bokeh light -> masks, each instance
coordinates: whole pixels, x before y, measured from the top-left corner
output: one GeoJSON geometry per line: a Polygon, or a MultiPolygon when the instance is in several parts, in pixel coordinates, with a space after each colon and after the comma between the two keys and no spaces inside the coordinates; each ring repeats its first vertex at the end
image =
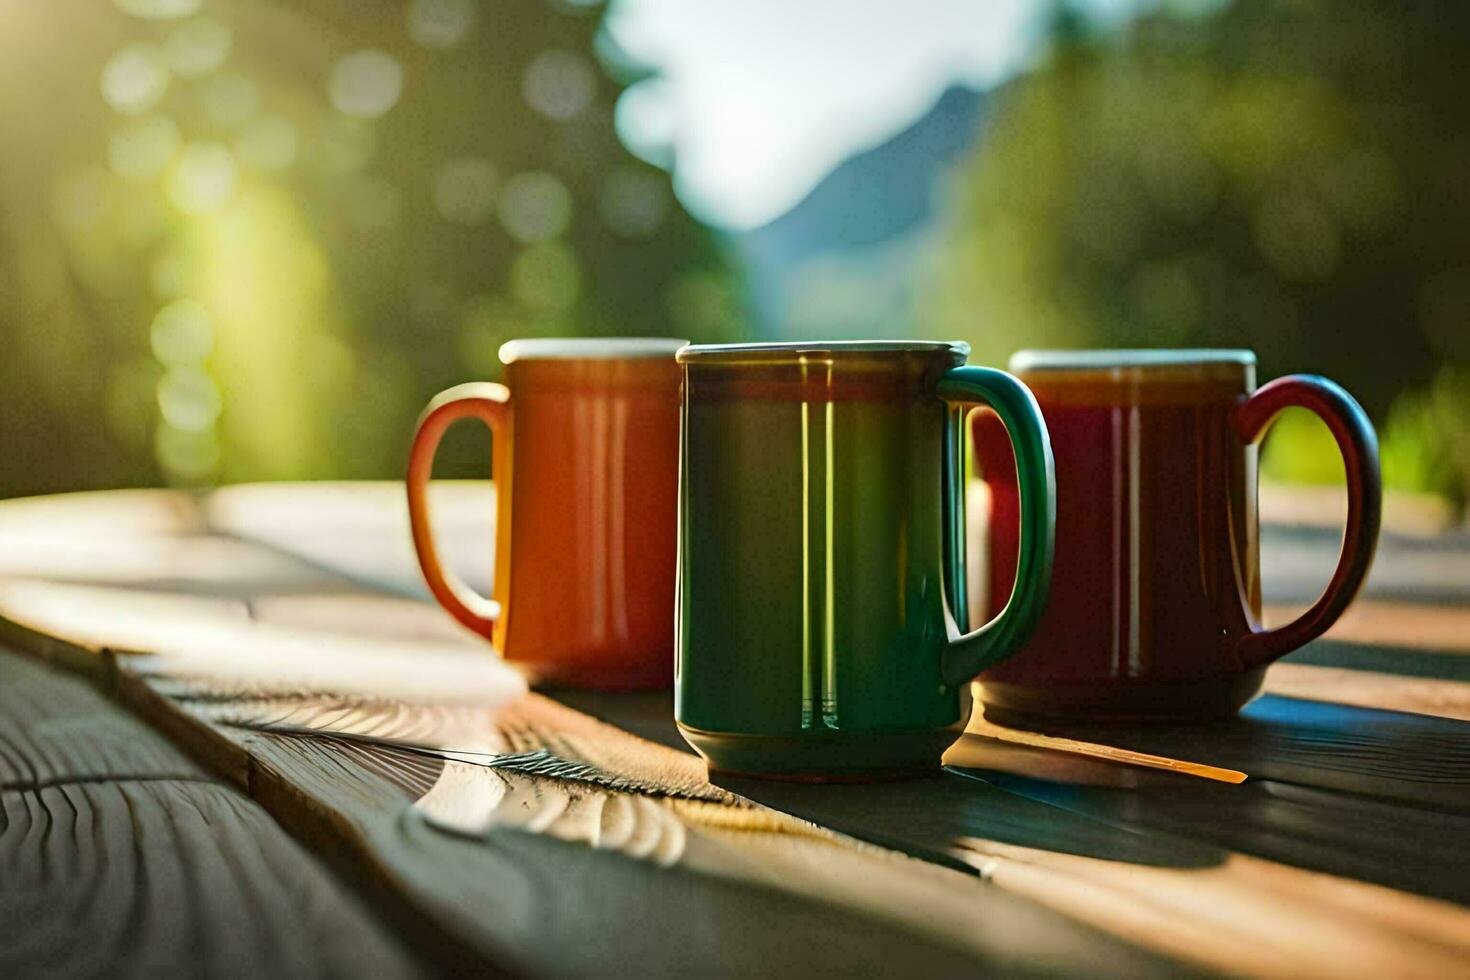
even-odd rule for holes
{"type": "Polygon", "coordinates": [[[1447,452],[1470,380],[1433,380],[1470,358],[1470,266],[1462,241],[1466,139],[1456,126],[1466,8],[1440,0],[1411,15],[1379,4],[1339,17],[1321,5],[1123,0],[1005,3],[1009,16],[960,0],[847,10],[627,1],[596,10],[560,0],[255,3],[218,0],[40,0],[1,6],[12,117],[0,166],[0,305],[15,353],[0,407],[0,437],[29,464],[0,480],[0,493],[157,482],[401,475],[402,434],[425,398],[463,376],[498,377],[497,346],[512,335],[651,333],[708,341],[890,334],[965,338],[979,361],[1001,364],[1015,346],[1252,345],[1266,375],[1314,369],[1345,383],[1384,430],[1385,472],[1415,488],[1470,496],[1470,463],[1404,463],[1447,452]],[[50,452],[48,431],[90,433],[101,420],[106,438],[73,454],[50,452]],[[1118,13],[1104,28],[1081,12],[1106,6],[1118,13]],[[721,227],[705,228],[686,209],[692,203],[721,227]]]}
{"type": "Polygon", "coordinates": [[[155,454],[160,465],[173,482],[191,483],[204,480],[212,475],[220,460],[220,449],[217,436],[211,428],[200,431],[182,430],[168,424],[158,426],[155,438],[155,454]]]}
{"type": "Polygon", "coordinates": [[[168,189],[169,197],[178,208],[188,214],[205,214],[217,209],[229,201],[234,192],[237,178],[237,168],[233,157],[225,146],[217,142],[200,142],[187,145],[180,155],[179,162],[170,176],[168,189]]]}
{"type": "Polygon", "coordinates": [[[493,294],[476,294],[462,305],[459,320],[458,350],[460,365],[480,377],[494,376],[499,370],[498,349],[508,340],[534,333],[533,327],[521,310],[505,297],[493,294]]]}
{"type": "Polygon", "coordinates": [[[196,367],[174,367],[166,371],[157,388],[157,398],[162,418],[172,428],[186,432],[200,432],[210,429],[218,418],[222,407],[222,400],[218,386],[205,372],[196,367]]]}
{"type": "Polygon", "coordinates": [[[429,49],[443,49],[451,47],[463,41],[473,27],[477,18],[477,10],[473,0],[412,0],[408,6],[407,19],[409,36],[416,43],[429,49]]]}
{"type": "Polygon", "coordinates": [[[187,259],[175,249],[166,249],[157,253],[149,263],[148,278],[150,289],[155,296],[164,299],[171,299],[181,296],[187,288],[189,269],[187,259]]]}
{"type": "Polygon", "coordinates": [[[345,115],[365,119],[376,119],[390,111],[398,101],[402,93],[403,81],[403,68],[397,60],[380,50],[364,49],[343,56],[332,67],[328,88],[330,101],[337,110],[345,115]]]}
{"type": "Polygon", "coordinates": [[[125,13],[142,19],[161,20],[185,17],[196,13],[202,5],[202,0],[114,0],[117,7],[125,13]]]}
{"type": "Polygon", "coordinates": [[[182,142],[178,127],[168,116],[151,115],[126,124],[110,137],[107,150],[109,165],[114,174],[128,180],[148,180],[159,176],[172,161],[182,142]]]}
{"type": "Polygon", "coordinates": [[[105,100],[117,111],[128,114],[144,113],[160,101],[168,89],[170,74],[160,47],[150,42],[136,42],[121,48],[104,65],[101,76],[101,90],[105,100]]]}
{"type": "Polygon", "coordinates": [[[213,330],[208,310],[198,300],[182,298],[165,305],[156,315],[150,329],[151,348],[157,360],[169,367],[197,367],[208,357],[213,347],[213,330]]]}
{"type": "Polygon", "coordinates": [[[257,86],[248,78],[236,72],[217,76],[204,83],[200,96],[207,115],[217,125],[227,127],[239,125],[255,115],[259,108],[261,99],[257,86]]]}
{"type": "Polygon", "coordinates": [[[554,315],[566,312],[574,305],[578,297],[581,281],[580,265],[573,251],[562,243],[548,241],[530,247],[516,257],[512,264],[510,272],[511,291],[517,301],[530,312],[546,315],[554,315]]]}
{"type": "Polygon", "coordinates": [[[400,195],[396,187],[388,180],[380,176],[353,176],[345,186],[349,203],[348,215],[353,224],[363,229],[381,229],[395,222],[398,216],[400,207],[400,195]]]}
{"type": "Polygon", "coordinates": [[[523,93],[529,105],[548,118],[558,121],[566,121],[576,116],[590,104],[595,93],[596,81],[592,66],[583,58],[566,50],[552,49],[540,53],[527,67],[523,82],[523,93]]]}
{"type": "Polygon", "coordinates": [[[1319,282],[1328,279],[1335,269],[1340,249],[1339,236],[1330,214],[1315,200],[1304,194],[1298,193],[1269,198],[1258,208],[1254,225],[1255,242],[1262,256],[1284,280],[1302,282],[1319,282]]]}
{"type": "Polygon", "coordinates": [[[296,128],[289,119],[279,116],[262,116],[248,122],[235,139],[235,154],[241,163],[256,170],[269,173],[281,172],[290,167],[297,157],[299,140],[296,128]]]}
{"type": "Polygon", "coordinates": [[[313,152],[314,161],[324,170],[332,174],[346,174],[360,171],[371,160],[376,148],[376,137],[372,126],[362,120],[331,114],[323,120],[313,152]]]}
{"type": "Polygon", "coordinates": [[[501,223],[509,234],[518,241],[527,244],[541,242],[557,237],[565,230],[571,219],[572,203],[570,194],[562,182],[550,174],[538,170],[515,174],[506,183],[501,193],[498,210],[501,223]]]}
{"type": "Polygon", "coordinates": [[[604,223],[615,232],[627,238],[645,238],[657,231],[671,205],[665,178],[649,171],[625,167],[614,171],[604,182],[598,200],[598,213],[604,223]]]}
{"type": "Polygon", "coordinates": [[[436,210],[445,220],[460,224],[475,225],[488,221],[495,213],[498,178],[494,167],[487,159],[472,156],[453,158],[444,162],[434,176],[434,202],[436,210]]]}
{"type": "Polygon", "coordinates": [[[219,68],[229,56],[233,41],[232,31],[227,24],[214,19],[200,18],[182,24],[169,34],[164,43],[164,56],[173,73],[183,78],[197,78],[205,76],[219,68]]]}

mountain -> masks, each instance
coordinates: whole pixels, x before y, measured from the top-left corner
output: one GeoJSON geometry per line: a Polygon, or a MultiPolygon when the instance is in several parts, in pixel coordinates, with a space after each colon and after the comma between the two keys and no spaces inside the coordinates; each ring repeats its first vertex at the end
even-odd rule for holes
{"type": "Polygon", "coordinates": [[[953,86],[917,121],[888,140],[841,163],[792,209],[762,227],[733,237],[736,250],[744,262],[760,333],[774,337],[873,336],[901,331],[911,305],[913,277],[923,263],[936,222],[936,191],[948,166],[971,151],[983,123],[989,94],[953,86]]]}

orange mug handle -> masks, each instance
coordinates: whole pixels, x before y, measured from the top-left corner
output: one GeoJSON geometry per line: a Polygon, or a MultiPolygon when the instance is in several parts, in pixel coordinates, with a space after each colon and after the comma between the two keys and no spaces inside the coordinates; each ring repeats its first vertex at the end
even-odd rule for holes
{"type": "Polygon", "coordinates": [[[438,557],[429,516],[428,491],[435,454],[445,432],[454,422],[467,417],[478,418],[488,426],[496,440],[509,437],[511,419],[510,390],[503,385],[485,382],[463,384],[446,390],[432,399],[419,419],[411,450],[407,479],[407,496],[411,530],[418,561],[427,584],[437,600],[457,621],[490,640],[500,613],[499,604],[477,593],[452,571],[446,572],[438,557]]]}

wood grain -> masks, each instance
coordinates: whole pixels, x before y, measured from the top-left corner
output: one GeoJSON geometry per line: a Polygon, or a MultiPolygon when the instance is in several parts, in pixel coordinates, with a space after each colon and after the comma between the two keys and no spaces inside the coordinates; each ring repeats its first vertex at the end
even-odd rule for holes
{"type": "Polygon", "coordinates": [[[423,970],[390,933],[251,801],[214,779],[150,729],[107,702],[85,683],[0,650],[0,921],[7,925],[0,946],[0,976],[153,976],[167,974],[414,976],[423,970]]]}
{"type": "MultiPolygon", "coordinates": [[[[1032,775],[1012,776],[993,768],[900,783],[859,786],[818,786],[722,777],[720,786],[773,808],[928,860],[969,866],[989,880],[1137,942],[1206,967],[1232,973],[1433,976],[1470,954],[1470,911],[1436,898],[1465,901],[1470,860],[1449,842],[1464,838],[1465,818],[1327,791],[1254,780],[1237,787],[1162,771],[1118,766],[1094,758],[968,736],[958,759],[979,766],[1006,765],[1032,775]],[[1188,922],[1175,923],[1167,910],[1174,904],[1190,909],[1188,922]],[[1312,941],[1287,946],[1293,921],[1312,941]],[[1423,898],[1384,888],[1374,881],[1419,892],[1423,898]]],[[[577,694],[578,706],[650,731],[666,715],[651,698],[577,694]]],[[[662,739],[678,738],[667,721],[662,739]]]]}
{"type": "MultiPolygon", "coordinates": [[[[1464,722],[1375,708],[1435,705],[1426,689],[1373,685],[1329,665],[1291,666],[1281,682],[1302,698],[1263,697],[1232,725],[1148,730],[1068,728],[1061,736],[1248,772],[1244,785],[1214,784],[1073,752],[967,736],[950,757],[966,770],[899,785],[829,787],[726,780],[714,786],[673,729],[667,695],[538,694],[416,596],[421,592],[402,523],[399,487],[235,488],[202,500],[171,495],[132,498],[144,515],[112,514],[133,538],[174,537],[169,549],[146,541],[130,566],[128,535],[112,540],[82,517],[69,524],[62,501],[30,506],[29,518],[69,541],[67,560],[0,567],[0,613],[22,622],[0,630],[92,676],[210,767],[232,779],[314,852],[329,858],[390,913],[420,951],[454,948],[434,962],[548,972],[868,971],[1339,974],[1445,975],[1470,958],[1465,888],[1464,838],[1470,759],[1464,722]]],[[[439,511],[469,575],[489,566],[485,487],[448,488],[439,511]]],[[[1457,552],[1433,553],[1440,565],[1461,562],[1457,552]]],[[[1395,589],[1413,577],[1395,566],[1395,589]]]]}
{"type": "Polygon", "coordinates": [[[487,956],[515,955],[527,968],[562,973],[597,971],[614,955],[622,966],[650,973],[869,970],[908,964],[943,972],[987,966],[1009,972],[1076,970],[1100,961],[1142,974],[1178,969],[990,888],[971,875],[868,846],[758,806],[708,784],[695,756],[651,745],[544,698],[527,697],[484,719],[477,734],[468,719],[448,713],[388,704],[251,691],[237,702],[218,684],[172,682],[152,710],[184,710],[249,753],[251,790],[274,812],[324,846],[348,847],[342,858],[370,864],[435,920],[450,923],[487,956]],[[636,917],[619,911],[629,894],[639,896],[636,917]],[[454,750],[439,748],[448,732],[467,740],[454,750]],[[671,946],[670,929],[684,938],[671,946]]]}

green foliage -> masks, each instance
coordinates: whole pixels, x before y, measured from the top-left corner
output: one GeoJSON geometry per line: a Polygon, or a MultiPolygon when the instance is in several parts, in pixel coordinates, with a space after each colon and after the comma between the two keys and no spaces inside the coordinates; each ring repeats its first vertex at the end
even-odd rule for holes
{"type": "MultiPolygon", "coordinates": [[[[1440,371],[1431,385],[1406,390],[1395,400],[1379,433],[1383,482],[1389,490],[1440,495],[1462,508],[1470,491],[1470,371],[1448,366],[1440,371]]],[[[1262,477],[1280,482],[1319,484],[1341,484],[1345,476],[1339,451],[1325,425],[1305,409],[1289,409],[1271,426],[1263,451],[1261,466],[1262,477]]]]}
{"type": "Polygon", "coordinates": [[[1432,438],[1427,441],[1437,447],[1436,458],[1441,461],[1435,482],[1438,488],[1463,508],[1470,500],[1470,366],[1452,365],[1441,369],[1436,377],[1431,390],[1432,408],[1432,438]]]}
{"type": "Polygon", "coordinates": [[[1385,483],[1387,487],[1414,492],[1443,492],[1458,491],[1437,425],[1432,393],[1422,388],[1403,393],[1394,403],[1383,431],[1381,441],[1381,456],[1385,483]]]}
{"type": "MultiPolygon", "coordinates": [[[[499,377],[496,348],[514,336],[628,334],[727,340],[739,329],[731,278],[712,238],[677,205],[666,173],[632,157],[616,140],[611,116],[622,86],[597,64],[598,5],[536,0],[417,0],[413,3],[210,3],[196,13],[142,18],[99,0],[82,16],[68,4],[25,4],[0,31],[0,323],[9,356],[0,361],[0,496],[97,486],[400,475],[415,416],[433,391],[466,379],[499,377]]],[[[484,446],[453,442],[443,464],[447,475],[484,474],[484,446]]]]}
{"type": "MultiPolygon", "coordinates": [[[[1448,0],[1411,5],[1325,4],[1265,0],[1235,3],[1207,18],[1160,11],[1117,36],[1091,37],[1059,31],[1049,61],[997,93],[976,153],[953,177],[948,241],[924,326],[931,334],[969,339],[981,363],[1000,363],[1019,346],[1242,346],[1259,352],[1263,378],[1296,370],[1327,374],[1347,386],[1380,421],[1403,392],[1428,383],[1441,363],[1470,363],[1470,136],[1464,102],[1464,39],[1470,35],[1470,5],[1448,0]]],[[[1271,465],[1277,474],[1315,480],[1327,473],[1306,423],[1284,421],[1271,465]]],[[[1395,452],[1452,455],[1451,430],[1442,424],[1422,432],[1420,449],[1398,436],[1395,452]]]]}
{"type": "Polygon", "coordinates": [[[1262,477],[1276,482],[1337,485],[1344,482],[1345,470],[1338,448],[1328,429],[1317,417],[1305,409],[1293,408],[1283,412],[1270,428],[1263,448],[1260,467],[1262,477]]]}

